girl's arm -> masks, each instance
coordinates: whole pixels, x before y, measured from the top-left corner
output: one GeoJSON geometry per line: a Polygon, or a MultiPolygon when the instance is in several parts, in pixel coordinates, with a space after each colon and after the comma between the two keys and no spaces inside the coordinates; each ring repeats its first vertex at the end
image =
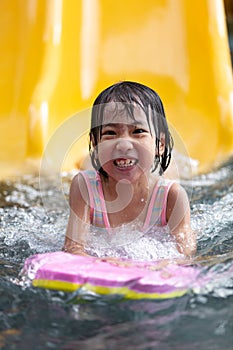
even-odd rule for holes
{"type": "Polygon", "coordinates": [[[63,250],[70,253],[81,255],[87,255],[84,248],[86,237],[89,231],[90,221],[90,217],[89,198],[87,188],[84,180],[81,174],[77,174],[72,181],[70,189],[69,201],[70,211],[65,240],[63,250]]]}
{"type": "Polygon", "coordinates": [[[168,225],[170,229],[172,235],[175,237],[178,251],[183,254],[189,257],[193,256],[196,252],[196,236],[195,232],[191,229],[190,222],[190,207],[188,197],[186,191],[177,183],[172,185],[168,194],[167,203],[167,209],[166,213],[168,225]]]}

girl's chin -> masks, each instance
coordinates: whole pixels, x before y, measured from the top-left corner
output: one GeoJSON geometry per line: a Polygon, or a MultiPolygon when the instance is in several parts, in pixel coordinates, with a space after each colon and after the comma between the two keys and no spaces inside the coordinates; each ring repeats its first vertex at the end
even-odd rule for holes
{"type": "Polygon", "coordinates": [[[141,177],[147,174],[147,171],[145,171],[137,166],[138,165],[134,166],[122,168],[115,165],[112,168],[108,167],[104,168],[105,172],[107,173],[109,177],[116,181],[125,180],[132,182],[138,181],[141,177]]]}

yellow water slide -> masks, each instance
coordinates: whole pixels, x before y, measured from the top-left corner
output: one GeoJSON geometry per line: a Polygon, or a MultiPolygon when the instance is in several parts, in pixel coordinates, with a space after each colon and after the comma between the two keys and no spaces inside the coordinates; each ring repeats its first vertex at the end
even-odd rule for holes
{"type": "Polygon", "coordinates": [[[16,175],[22,171],[31,171],[32,160],[41,159],[48,149],[47,156],[51,165],[56,161],[62,168],[71,168],[80,163],[88,148],[85,134],[89,124],[89,109],[96,95],[107,86],[121,80],[135,80],[150,86],[159,93],[164,103],[167,116],[172,126],[183,141],[189,156],[199,161],[199,170],[204,171],[229,157],[233,150],[233,92],[232,69],[229,51],[223,0],[145,0],[118,0],[0,0],[0,94],[1,98],[0,109],[0,154],[1,176],[16,175]],[[79,139],[78,145],[71,147],[79,139]]]}

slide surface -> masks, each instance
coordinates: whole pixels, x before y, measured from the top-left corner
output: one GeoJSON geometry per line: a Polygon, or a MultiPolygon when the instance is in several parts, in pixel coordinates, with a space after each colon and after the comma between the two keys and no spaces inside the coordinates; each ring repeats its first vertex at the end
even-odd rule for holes
{"type": "Polygon", "coordinates": [[[55,161],[57,167],[70,169],[80,162],[88,150],[86,134],[89,124],[89,112],[93,101],[97,94],[107,86],[121,80],[135,80],[150,86],[159,93],[164,103],[168,120],[178,139],[176,146],[182,152],[199,162],[199,172],[209,170],[214,165],[228,158],[233,152],[233,92],[232,71],[228,41],[223,0],[198,0],[194,2],[185,0],[148,0],[142,4],[140,0],[117,1],[113,0],[49,0],[1,0],[0,5],[0,24],[1,28],[0,47],[1,51],[0,78],[1,103],[0,108],[0,152],[1,176],[14,175],[23,170],[30,171],[29,160],[41,159],[48,144],[51,151],[46,154],[53,169],[53,156],[62,148],[61,159],[55,161]],[[81,138],[74,151],[69,154],[72,145],[81,138]],[[71,116],[75,116],[74,123],[65,126],[71,116]],[[69,138],[70,125],[74,134],[69,138]],[[63,126],[67,130],[62,133],[63,126]]]}

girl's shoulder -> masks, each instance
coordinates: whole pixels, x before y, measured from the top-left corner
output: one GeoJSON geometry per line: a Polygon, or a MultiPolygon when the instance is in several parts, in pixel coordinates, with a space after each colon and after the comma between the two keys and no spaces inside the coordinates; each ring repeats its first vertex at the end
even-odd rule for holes
{"type": "Polygon", "coordinates": [[[90,202],[89,201],[90,184],[97,179],[97,175],[96,171],[92,170],[86,170],[84,171],[80,171],[73,177],[70,188],[70,197],[69,195],[70,202],[70,206],[73,208],[81,207],[86,204],[90,202]]]}
{"type": "Polygon", "coordinates": [[[186,191],[182,185],[181,185],[176,181],[174,181],[170,188],[168,192],[167,201],[167,205],[170,210],[174,207],[176,206],[180,208],[189,208],[189,199],[186,191]]]}
{"type": "Polygon", "coordinates": [[[79,172],[77,175],[85,180],[86,183],[93,182],[100,181],[100,176],[96,170],[92,169],[87,169],[89,170],[84,170],[79,172]]]}
{"type": "Polygon", "coordinates": [[[73,178],[71,183],[71,187],[74,186],[72,187],[78,188],[84,184],[90,181],[94,180],[98,180],[99,177],[97,172],[95,170],[91,170],[92,169],[88,170],[80,170],[73,178]]]}
{"type": "Polygon", "coordinates": [[[187,194],[185,190],[180,184],[177,180],[165,178],[161,176],[160,176],[154,188],[154,190],[158,197],[160,194],[160,196],[168,205],[169,207],[169,204],[173,206],[175,202],[179,199],[181,201],[187,201],[187,194]]]}
{"type": "Polygon", "coordinates": [[[166,178],[162,176],[159,176],[156,180],[154,185],[154,189],[159,189],[163,191],[166,190],[166,191],[170,191],[171,188],[174,187],[180,186],[176,180],[166,178]]]}
{"type": "Polygon", "coordinates": [[[99,174],[94,170],[85,170],[83,171],[79,171],[74,177],[71,184],[70,193],[70,197],[71,203],[70,203],[72,206],[72,201],[74,202],[74,206],[80,206],[88,204],[89,206],[94,207],[95,200],[96,201],[98,201],[99,195],[99,187],[101,187],[101,182],[99,174]]]}

